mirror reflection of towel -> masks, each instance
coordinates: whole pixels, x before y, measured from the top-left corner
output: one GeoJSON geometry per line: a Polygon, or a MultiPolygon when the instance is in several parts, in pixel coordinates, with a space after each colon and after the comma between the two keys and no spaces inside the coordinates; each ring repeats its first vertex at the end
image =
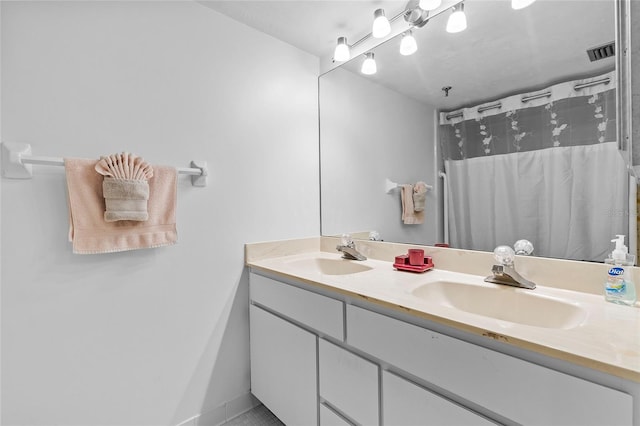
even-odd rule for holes
{"type": "Polygon", "coordinates": [[[401,187],[402,213],[402,219],[403,223],[408,225],[413,224],[422,224],[424,221],[424,212],[416,212],[414,208],[413,195],[413,185],[407,184],[403,184],[401,187]]]}
{"type": "Polygon", "coordinates": [[[420,181],[414,185],[413,190],[413,196],[414,212],[420,212],[424,211],[426,202],[427,185],[424,182],[420,181]]]}

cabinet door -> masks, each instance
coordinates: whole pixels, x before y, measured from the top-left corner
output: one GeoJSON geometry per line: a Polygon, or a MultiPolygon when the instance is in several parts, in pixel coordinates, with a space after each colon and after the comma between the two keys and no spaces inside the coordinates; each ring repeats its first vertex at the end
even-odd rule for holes
{"type": "Polygon", "coordinates": [[[370,426],[379,424],[379,405],[378,366],[323,339],[319,339],[319,381],[320,397],[325,400],[348,418],[359,424],[370,426]]]}
{"type": "Polygon", "coordinates": [[[476,414],[433,393],[391,373],[384,371],[382,377],[383,425],[398,426],[432,425],[445,426],[472,425],[480,426],[485,425],[494,425],[494,423],[476,414]]]}
{"type": "Polygon", "coordinates": [[[318,425],[317,387],[317,359],[316,354],[317,340],[316,336],[253,305],[250,308],[250,348],[251,370],[251,392],[280,419],[287,425],[318,425]]]}

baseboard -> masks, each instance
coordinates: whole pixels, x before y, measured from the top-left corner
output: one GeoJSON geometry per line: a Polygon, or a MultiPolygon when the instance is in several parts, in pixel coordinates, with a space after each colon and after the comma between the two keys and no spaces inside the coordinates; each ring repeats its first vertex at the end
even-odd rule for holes
{"type": "Polygon", "coordinates": [[[248,392],[214,408],[206,411],[183,421],[175,426],[219,426],[232,419],[250,410],[261,403],[249,392],[248,392]]]}

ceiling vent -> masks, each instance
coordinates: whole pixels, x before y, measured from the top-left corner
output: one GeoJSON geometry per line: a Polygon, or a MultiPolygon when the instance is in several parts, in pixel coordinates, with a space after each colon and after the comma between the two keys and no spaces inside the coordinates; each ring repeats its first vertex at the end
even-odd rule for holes
{"type": "Polygon", "coordinates": [[[612,42],[596,47],[587,50],[587,53],[591,62],[615,56],[615,42],[612,42]]]}

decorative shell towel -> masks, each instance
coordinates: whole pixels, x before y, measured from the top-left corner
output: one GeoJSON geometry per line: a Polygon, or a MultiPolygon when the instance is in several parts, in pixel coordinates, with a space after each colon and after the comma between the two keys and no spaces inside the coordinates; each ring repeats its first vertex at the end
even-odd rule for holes
{"type": "Polygon", "coordinates": [[[105,208],[104,219],[108,222],[124,220],[144,221],[148,220],[147,203],[149,196],[148,180],[153,176],[153,168],[140,157],[124,152],[125,153],[101,157],[100,161],[95,165],[95,170],[105,177],[102,185],[105,202],[105,208]]]}
{"type": "Polygon", "coordinates": [[[424,221],[424,212],[422,211],[419,212],[415,211],[413,197],[414,190],[413,185],[407,184],[403,184],[401,187],[402,213],[402,219],[403,223],[408,225],[415,224],[422,224],[424,221]]]}
{"type": "MultiPolygon", "coordinates": [[[[111,189],[103,190],[103,175],[96,172],[96,160],[64,158],[67,184],[70,221],[69,238],[73,245],[73,252],[80,254],[95,254],[165,246],[177,243],[176,217],[177,171],[174,167],[158,166],[153,167],[153,176],[148,180],[147,221],[127,220],[107,221],[111,214],[106,215],[104,193],[110,193],[111,189]]],[[[115,212],[129,211],[130,206],[125,206],[125,210],[117,210],[121,207],[116,207],[115,212]]],[[[140,193],[134,196],[140,198],[140,193]]]]}

